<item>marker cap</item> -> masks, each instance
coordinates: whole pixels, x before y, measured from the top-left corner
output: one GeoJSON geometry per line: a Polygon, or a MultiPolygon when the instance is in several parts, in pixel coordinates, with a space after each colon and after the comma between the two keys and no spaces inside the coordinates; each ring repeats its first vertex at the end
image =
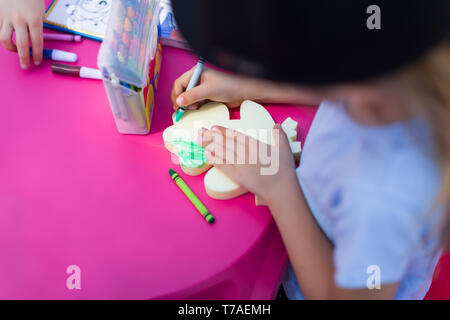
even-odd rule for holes
{"type": "Polygon", "coordinates": [[[69,62],[76,62],[77,60],[77,55],[74,53],[60,50],[54,49],[52,52],[52,57],[51,55],[52,60],[58,61],[69,62]]]}
{"type": "Polygon", "coordinates": [[[85,67],[81,67],[80,70],[80,76],[81,78],[98,79],[102,79],[102,75],[100,71],[100,70],[92,68],[85,67]]]}

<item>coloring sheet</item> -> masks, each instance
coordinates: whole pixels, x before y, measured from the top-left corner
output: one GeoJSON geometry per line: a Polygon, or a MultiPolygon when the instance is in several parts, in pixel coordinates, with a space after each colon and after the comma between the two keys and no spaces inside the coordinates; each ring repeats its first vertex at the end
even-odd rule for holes
{"type": "Polygon", "coordinates": [[[54,26],[76,32],[80,34],[96,38],[102,39],[106,31],[107,24],[111,10],[112,0],[55,0],[48,9],[45,20],[46,26],[54,26]]]}

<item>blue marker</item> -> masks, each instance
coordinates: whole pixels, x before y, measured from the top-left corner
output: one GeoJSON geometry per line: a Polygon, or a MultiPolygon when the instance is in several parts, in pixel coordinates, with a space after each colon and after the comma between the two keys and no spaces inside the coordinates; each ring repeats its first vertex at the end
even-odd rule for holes
{"type": "MultiPolygon", "coordinates": [[[[77,60],[77,56],[75,53],[54,49],[43,49],[43,57],[46,59],[50,59],[54,61],[71,62],[76,62],[77,60]]],[[[32,49],[30,46],[30,57],[32,54],[32,49]]]]}
{"type": "MultiPolygon", "coordinates": [[[[205,60],[201,58],[199,58],[198,62],[191,77],[190,81],[186,89],[186,91],[187,91],[193,88],[197,83],[201,75],[204,66],[205,60]]],[[[186,107],[181,107],[177,110],[175,122],[176,121],[177,123],[184,113],[186,109],[186,107]]]]}

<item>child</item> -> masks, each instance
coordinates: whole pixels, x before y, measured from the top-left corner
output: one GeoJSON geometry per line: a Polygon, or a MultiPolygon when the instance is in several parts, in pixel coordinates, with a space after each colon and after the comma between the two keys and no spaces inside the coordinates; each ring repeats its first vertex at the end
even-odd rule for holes
{"type": "Polygon", "coordinates": [[[31,39],[31,45],[33,53],[33,61],[35,65],[40,65],[42,61],[43,43],[43,19],[45,8],[45,4],[44,0],[0,0],[0,42],[8,51],[18,52],[21,68],[28,69],[30,65],[30,50],[29,52],[30,43],[29,39],[31,39]],[[15,45],[12,39],[13,32],[15,32],[16,43],[15,45]]]}
{"type": "MultiPolygon", "coordinates": [[[[444,1],[411,2],[377,1],[381,6],[370,11],[370,2],[314,1],[245,1],[235,5],[229,2],[201,0],[191,1],[175,0],[173,4],[175,17],[182,33],[190,44],[201,56],[218,65],[252,77],[232,75],[209,69],[204,72],[197,87],[184,93],[193,70],[188,71],[175,81],[172,91],[172,102],[176,108],[187,105],[194,109],[207,100],[222,101],[232,108],[247,99],[263,102],[284,102],[320,105],[304,145],[300,165],[296,170],[286,137],[277,124],[274,133],[281,133],[277,145],[271,148],[279,153],[279,171],[273,175],[260,175],[261,164],[228,164],[221,151],[235,144],[234,135],[242,138],[242,134],[220,127],[200,130],[201,142],[205,148],[207,159],[238,183],[266,201],[281,234],[290,259],[290,266],[283,286],[290,299],[422,299],[427,291],[441,248],[450,242],[448,235],[449,220],[447,203],[450,199],[450,135],[447,128],[450,123],[450,74],[449,3],[444,1]],[[373,21],[377,10],[381,10],[381,29],[371,29],[373,21]]],[[[243,154],[232,154],[239,159],[243,154]]]]}

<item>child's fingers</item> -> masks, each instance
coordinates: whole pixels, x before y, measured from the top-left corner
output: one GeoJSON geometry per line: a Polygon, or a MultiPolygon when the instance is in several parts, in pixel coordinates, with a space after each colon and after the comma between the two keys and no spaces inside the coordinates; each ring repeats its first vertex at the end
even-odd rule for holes
{"type": "Polygon", "coordinates": [[[32,43],[33,59],[35,65],[37,65],[41,64],[42,60],[43,50],[43,29],[42,24],[38,24],[40,25],[31,25],[29,26],[31,42],[32,43]]]}
{"type": "Polygon", "coordinates": [[[201,101],[205,100],[210,98],[210,90],[207,84],[201,84],[183,93],[176,98],[176,105],[179,106],[190,106],[201,101]]]}
{"type": "MultiPolygon", "coordinates": [[[[216,150],[216,153],[220,153],[220,152],[224,154],[223,158],[225,159],[227,164],[245,164],[248,157],[248,145],[249,137],[238,131],[231,129],[226,128],[219,126],[214,126],[211,131],[208,132],[210,137],[210,142],[216,150]]],[[[206,131],[203,136],[207,135],[206,131]]]]}
{"type": "Polygon", "coordinates": [[[172,104],[177,107],[176,99],[180,94],[184,92],[189,82],[191,76],[192,76],[194,70],[192,67],[192,69],[186,72],[174,81],[173,88],[172,86],[171,98],[172,104]]]}
{"type": "Polygon", "coordinates": [[[282,128],[280,124],[276,123],[278,124],[275,124],[272,130],[273,130],[273,136],[275,141],[274,141],[277,146],[284,147],[289,147],[289,142],[288,138],[286,134],[282,128]]]}
{"type": "Polygon", "coordinates": [[[182,85],[184,91],[186,87],[187,87],[190,80],[195,69],[195,67],[192,67],[192,68],[184,73],[177,79],[180,84],[182,85]]]}
{"type": "MultiPolygon", "coordinates": [[[[191,105],[186,107],[185,109],[188,110],[196,110],[202,106],[204,104],[208,102],[209,101],[205,99],[205,100],[200,101],[191,105]]],[[[175,111],[179,109],[180,106],[178,106],[175,104],[174,103],[173,108],[175,111]]]]}
{"type": "Polygon", "coordinates": [[[21,66],[23,69],[27,69],[29,67],[30,61],[29,42],[28,29],[26,25],[25,24],[21,24],[16,26],[15,25],[16,40],[16,44],[21,66]]]}
{"type": "Polygon", "coordinates": [[[235,173],[235,165],[231,164],[227,164],[224,159],[224,158],[217,154],[211,149],[205,149],[205,156],[207,160],[207,163],[213,165],[220,170],[229,177],[232,179],[235,173]]]}
{"type": "Polygon", "coordinates": [[[220,126],[213,126],[210,131],[205,128],[199,129],[198,133],[197,142],[204,147],[213,142],[220,145],[226,146],[227,141],[231,148],[237,144],[245,144],[245,135],[239,132],[232,129],[227,128],[220,126]]]}
{"type": "Polygon", "coordinates": [[[227,157],[226,159],[227,154],[226,150],[224,150],[223,146],[220,146],[214,143],[210,143],[205,149],[205,155],[209,164],[218,165],[220,165],[232,163],[231,161],[227,161],[227,157]]]}
{"type": "Polygon", "coordinates": [[[196,143],[200,145],[204,148],[209,144],[212,142],[212,138],[211,131],[205,128],[202,128],[198,130],[198,134],[196,138],[196,143]]]}
{"type": "Polygon", "coordinates": [[[228,129],[218,126],[213,126],[211,130],[221,130],[215,132],[225,132],[225,141],[226,147],[229,152],[234,152],[236,160],[236,164],[257,164],[259,160],[259,152],[261,148],[268,148],[269,146],[265,143],[258,140],[249,135],[248,135],[236,130],[228,129]]]}
{"type": "Polygon", "coordinates": [[[226,134],[224,138],[224,146],[226,154],[225,158],[228,164],[248,164],[247,160],[249,159],[248,154],[248,146],[247,142],[249,137],[241,133],[234,130],[229,129],[226,134]]]}
{"type": "Polygon", "coordinates": [[[12,40],[12,38],[13,28],[11,24],[7,22],[3,22],[2,27],[0,31],[0,41],[4,48],[7,50],[15,52],[17,51],[17,49],[12,40]]]}
{"type": "Polygon", "coordinates": [[[205,100],[202,100],[188,106],[187,107],[186,109],[191,110],[196,110],[209,101],[207,99],[203,99],[205,100]]]}
{"type": "Polygon", "coordinates": [[[205,149],[205,156],[208,164],[215,165],[213,164],[222,162],[222,160],[217,158],[213,152],[211,151],[213,150],[205,149]]]}

